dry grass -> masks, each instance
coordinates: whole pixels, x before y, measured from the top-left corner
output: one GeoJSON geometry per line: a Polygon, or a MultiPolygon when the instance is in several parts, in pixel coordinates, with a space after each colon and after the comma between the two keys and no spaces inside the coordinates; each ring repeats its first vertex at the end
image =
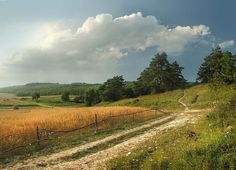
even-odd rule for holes
{"type": "MultiPolygon", "coordinates": [[[[81,127],[94,122],[94,118],[96,113],[98,116],[98,120],[104,119],[108,116],[126,114],[138,111],[145,110],[144,108],[136,107],[93,107],[89,108],[51,108],[31,109],[8,111],[0,111],[0,138],[8,135],[22,133],[26,135],[21,135],[7,139],[7,142],[17,143],[33,137],[35,136],[36,127],[57,130],[67,130],[75,128],[81,127]]],[[[143,117],[153,115],[155,111],[148,111],[135,115],[136,119],[143,118],[143,117]]],[[[133,117],[118,117],[119,121],[125,120],[130,119],[133,117]]]]}

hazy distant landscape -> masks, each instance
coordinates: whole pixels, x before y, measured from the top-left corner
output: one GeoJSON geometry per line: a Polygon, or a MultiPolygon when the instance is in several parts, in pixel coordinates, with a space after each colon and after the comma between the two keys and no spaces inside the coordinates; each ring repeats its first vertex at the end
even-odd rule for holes
{"type": "Polygon", "coordinates": [[[63,0],[41,1],[35,2],[27,0],[18,1],[14,0],[0,0],[0,148],[0,169],[8,170],[55,169],[73,169],[144,170],[183,170],[212,170],[219,169],[232,170],[236,169],[236,56],[234,12],[236,3],[232,0],[225,2],[217,0],[213,3],[209,0],[189,1],[150,0],[133,2],[129,0],[103,2],[92,0],[85,1],[63,0]]]}

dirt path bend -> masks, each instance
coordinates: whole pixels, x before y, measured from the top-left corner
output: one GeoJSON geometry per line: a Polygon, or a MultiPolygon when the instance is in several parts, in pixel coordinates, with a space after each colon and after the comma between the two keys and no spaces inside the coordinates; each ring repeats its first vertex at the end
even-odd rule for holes
{"type": "Polygon", "coordinates": [[[81,158],[77,160],[66,162],[58,163],[60,164],[50,166],[44,169],[52,170],[50,169],[56,170],[60,169],[64,169],[93,170],[98,169],[96,168],[106,169],[105,163],[109,160],[118,156],[119,154],[132,152],[132,150],[149,139],[153,137],[164,130],[183,126],[188,122],[195,122],[197,118],[196,115],[192,114],[182,114],[175,117],[177,118],[172,121],[167,123],[160,126],[147,131],[143,134],[133,137],[123,142],[112,147],[95,153],[81,158]]]}
{"type": "Polygon", "coordinates": [[[182,103],[182,99],[186,96],[186,93],[184,89],[184,95],[180,98],[179,98],[178,102],[182,105],[184,106],[185,110],[185,112],[190,111],[190,110],[187,105],[187,103],[186,105],[183,101],[182,103]]]}

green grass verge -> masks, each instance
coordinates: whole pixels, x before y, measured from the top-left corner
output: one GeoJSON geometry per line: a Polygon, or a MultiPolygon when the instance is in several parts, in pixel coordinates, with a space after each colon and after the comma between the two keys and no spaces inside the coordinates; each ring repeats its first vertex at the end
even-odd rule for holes
{"type": "Polygon", "coordinates": [[[183,99],[182,101],[187,104],[189,108],[201,109],[202,108],[208,108],[213,106],[217,104],[217,105],[224,104],[232,98],[236,92],[236,88],[235,85],[223,85],[219,87],[217,88],[219,89],[212,89],[210,86],[210,84],[202,84],[204,85],[199,85],[189,88],[185,90],[186,95],[183,99]]]}
{"type": "Polygon", "coordinates": [[[101,103],[98,105],[109,106],[138,106],[152,108],[156,107],[157,108],[165,110],[174,111],[179,111],[184,109],[182,105],[178,103],[178,99],[183,96],[183,90],[176,90],[172,91],[158,94],[149,95],[137,97],[138,98],[124,99],[116,102],[110,103],[101,103]]]}
{"type": "Polygon", "coordinates": [[[235,169],[236,167],[236,103],[234,99],[228,104],[221,106],[216,110],[205,116],[201,121],[196,124],[188,125],[183,128],[173,129],[162,133],[138,147],[129,154],[123,155],[114,159],[107,163],[108,169],[117,170],[133,169],[137,170],[142,169],[146,170],[153,169],[179,169],[188,170],[195,169],[193,170],[202,169],[235,169]]]}
{"type": "MultiPolygon", "coordinates": [[[[217,104],[225,104],[236,92],[236,85],[223,85],[219,87],[217,88],[219,89],[212,89],[209,84],[200,84],[202,85],[198,85],[185,89],[185,96],[182,100],[183,102],[187,104],[189,108],[200,109],[209,108],[216,105],[217,104]]],[[[128,99],[124,99],[119,101],[110,103],[109,102],[105,102],[98,104],[101,106],[134,106],[149,107],[154,107],[165,110],[176,111],[180,111],[184,109],[182,105],[178,103],[178,99],[182,97],[183,95],[183,90],[174,90],[168,92],[157,94],[142,96],[135,98],[128,99]]]]}

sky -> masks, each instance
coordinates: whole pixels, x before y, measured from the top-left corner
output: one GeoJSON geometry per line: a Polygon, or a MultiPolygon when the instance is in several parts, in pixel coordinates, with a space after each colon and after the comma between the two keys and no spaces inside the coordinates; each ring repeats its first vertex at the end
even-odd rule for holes
{"type": "Polygon", "coordinates": [[[183,74],[188,81],[195,81],[198,69],[205,56],[211,52],[211,49],[219,45],[223,51],[230,51],[236,55],[236,24],[235,19],[236,15],[235,11],[236,1],[232,0],[223,1],[219,0],[121,0],[49,0],[0,0],[0,87],[22,84],[33,82],[48,82],[69,83],[76,82],[99,83],[103,82],[116,75],[123,75],[125,79],[131,81],[137,79],[143,69],[147,67],[152,57],[157,53],[166,52],[170,62],[177,61],[180,65],[184,67],[183,74]]]}

